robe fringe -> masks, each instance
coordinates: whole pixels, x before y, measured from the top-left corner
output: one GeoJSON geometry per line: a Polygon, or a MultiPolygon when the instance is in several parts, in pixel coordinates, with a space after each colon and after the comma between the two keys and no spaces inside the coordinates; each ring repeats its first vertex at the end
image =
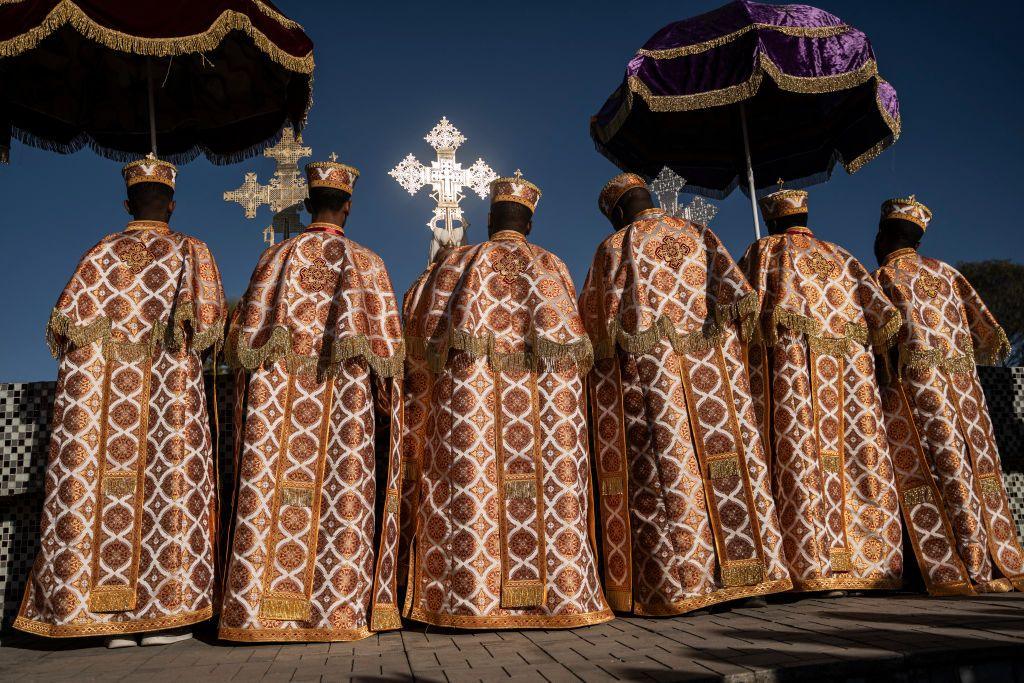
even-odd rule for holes
{"type": "Polygon", "coordinates": [[[849,322],[845,323],[845,332],[841,337],[822,334],[822,322],[813,318],[779,308],[775,308],[767,317],[768,322],[764,330],[756,330],[757,341],[762,340],[770,347],[774,347],[778,342],[778,331],[780,327],[802,335],[807,338],[809,346],[817,353],[840,357],[848,355],[851,350],[851,343],[855,342],[861,345],[870,345],[880,353],[892,347],[896,344],[902,324],[902,316],[895,310],[881,327],[870,329],[866,326],[849,322]]]}
{"type": "Polygon", "coordinates": [[[375,373],[382,378],[400,377],[404,372],[405,344],[399,341],[395,352],[389,356],[380,356],[373,351],[368,337],[364,335],[355,335],[336,340],[331,345],[329,356],[325,361],[319,356],[304,355],[293,351],[291,330],[285,326],[279,325],[274,327],[269,339],[264,344],[254,347],[241,340],[237,330],[232,330],[229,335],[226,355],[232,366],[250,371],[264,365],[283,360],[289,372],[293,374],[316,374],[323,377],[332,377],[337,375],[346,361],[359,357],[363,358],[375,373]]]}
{"type": "Polygon", "coordinates": [[[927,370],[937,368],[949,373],[971,374],[977,365],[994,365],[1003,363],[1012,350],[1004,331],[999,327],[995,347],[982,352],[977,352],[970,345],[964,354],[948,357],[942,349],[934,348],[912,349],[900,344],[898,358],[900,377],[904,368],[916,370],[927,370]]]}
{"type": "Polygon", "coordinates": [[[493,369],[499,372],[543,371],[552,368],[560,370],[575,366],[581,375],[588,373],[594,361],[594,352],[589,337],[584,337],[574,342],[564,343],[556,342],[543,338],[537,338],[527,344],[529,350],[508,353],[495,350],[493,335],[477,337],[461,330],[455,330],[437,341],[409,335],[405,339],[409,355],[426,362],[429,370],[435,374],[443,371],[451,350],[461,351],[474,358],[486,358],[493,369]]]}
{"type": "Polygon", "coordinates": [[[661,316],[647,330],[631,333],[624,330],[618,317],[609,324],[606,336],[594,342],[594,356],[598,361],[614,357],[616,345],[628,354],[645,354],[663,340],[668,340],[676,354],[687,354],[706,350],[722,345],[727,323],[734,321],[739,321],[741,339],[748,341],[753,337],[760,300],[755,292],[750,292],[735,302],[715,307],[713,322],[708,322],[700,329],[682,334],[676,329],[675,324],[668,316],[661,316]]]}

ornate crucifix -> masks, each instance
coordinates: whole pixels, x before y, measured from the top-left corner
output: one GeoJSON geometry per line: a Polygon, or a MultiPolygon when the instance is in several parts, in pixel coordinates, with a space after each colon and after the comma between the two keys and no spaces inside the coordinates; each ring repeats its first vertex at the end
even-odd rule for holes
{"type": "Polygon", "coordinates": [[[437,202],[432,217],[426,224],[433,234],[429,255],[431,262],[441,248],[465,244],[465,231],[469,224],[459,205],[464,196],[461,191],[467,187],[475,192],[483,199],[487,197],[490,183],[498,176],[480,157],[469,169],[463,169],[461,163],[455,160],[455,151],[467,139],[443,116],[438,124],[424,138],[435,150],[438,159],[431,162],[429,167],[420,163],[412,153],[408,155],[388,174],[413,196],[423,186],[430,185],[432,189],[430,196],[437,202]]]}
{"type": "Polygon", "coordinates": [[[301,135],[296,136],[291,127],[284,127],[280,142],[264,151],[264,156],[275,159],[277,164],[274,174],[266,185],[259,185],[255,172],[247,173],[243,183],[239,188],[222,194],[225,201],[236,202],[243,206],[247,218],[255,218],[258,208],[266,203],[274,213],[272,224],[264,230],[264,240],[269,246],[275,243],[275,234],[281,234],[284,240],[301,228],[299,213],[302,201],[308,196],[307,184],[298,166],[299,160],[312,154],[311,147],[304,147],[301,135]]]}
{"type": "Polygon", "coordinates": [[[695,196],[687,206],[681,207],[678,201],[679,192],[685,187],[686,180],[667,167],[663,167],[657,176],[648,185],[649,191],[657,197],[659,205],[667,214],[688,220],[694,223],[707,226],[718,212],[718,208],[700,196],[695,196]]]}

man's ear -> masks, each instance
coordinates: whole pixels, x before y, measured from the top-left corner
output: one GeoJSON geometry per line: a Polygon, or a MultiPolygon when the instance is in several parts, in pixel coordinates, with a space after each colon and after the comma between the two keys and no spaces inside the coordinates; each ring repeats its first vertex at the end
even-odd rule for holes
{"type": "Polygon", "coordinates": [[[131,207],[130,204],[129,200],[125,199],[123,203],[124,208],[126,212],[130,215],[132,215],[131,207]]]}
{"type": "Polygon", "coordinates": [[[168,216],[172,215],[176,207],[176,201],[172,199],[168,202],[167,210],[168,216]]]}

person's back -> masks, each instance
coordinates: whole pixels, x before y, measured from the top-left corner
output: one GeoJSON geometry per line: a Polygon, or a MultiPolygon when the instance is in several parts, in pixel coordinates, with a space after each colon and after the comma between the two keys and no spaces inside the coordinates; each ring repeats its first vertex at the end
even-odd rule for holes
{"type": "Polygon", "coordinates": [[[884,202],[875,248],[880,265],[874,276],[902,314],[904,322],[897,347],[889,358],[892,369],[881,390],[889,440],[909,533],[926,586],[932,594],[999,592],[1024,588],[1024,554],[1016,534],[1002,478],[999,455],[975,363],[992,363],[1004,359],[1010,348],[1005,334],[966,278],[946,263],[919,255],[917,250],[932,213],[912,196],[884,202]]]}
{"type": "MultiPolygon", "coordinates": [[[[203,380],[203,353],[222,342],[226,308],[218,269],[205,243],[169,229],[177,171],[171,164],[148,157],[127,165],[123,172],[129,192],[125,207],[134,217],[123,232],[110,234],[84,255],[51,314],[46,336],[60,363],[48,475],[47,501],[43,511],[41,549],[15,627],[49,637],[110,635],[112,648],[135,645],[132,634],[189,626],[212,616],[214,579],[213,514],[217,486],[203,380]]],[[[143,644],[159,644],[189,637],[188,630],[145,636],[143,644]]]]}
{"type": "Polygon", "coordinates": [[[757,314],[757,299],[721,242],[709,229],[669,216],[654,207],[641,177],[622,173],[605,186],[598,204],[617,230],[599,245],[580,298],[580,307],[595,349],[591,396],[597,470],[600,481],[600,522],[603,532],[606,594],[614,609],[645,615],[683,614],[722,602],[788,590],[792,586],[782,559],[781,535],[769,484],[768,470],[751,402],[744,360],[746,339],[757,314]]]}
{"type": "Polygon", "coordinates": [[[573,285],[564,264],[555,255],[525,241],[540,190],[518,176],[493,182],[489,240],[481,245],[454,249],[435,265],[406,321],[409,350],[406,403],[420,407],[408,419],[406,436],[422,446],[404,466],[417,481],[418,516],[413,534],[407,604],[411,618],[436,625],[463,628],[562,628],[599,623],[611,618],[600,587],[588,524],[589,495],[583,381],[592,353],[576,308],[573,285]]]}

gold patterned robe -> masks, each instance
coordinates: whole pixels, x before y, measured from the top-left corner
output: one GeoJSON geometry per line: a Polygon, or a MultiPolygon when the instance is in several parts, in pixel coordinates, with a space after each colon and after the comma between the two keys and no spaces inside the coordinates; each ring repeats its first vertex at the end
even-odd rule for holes
{"type": "Polygon", "coordinates": [[[367,637],[373,632],[401,627],[395,596],[396,557],[399,528],[399,455],[403,411],[401,375],[404,351],[398,310],[388,274],[379,256],[343,236],[336,226],[321,228],[316,223],[305,233],[266,249],[231,323],[228,346],[229,359],[249,373],[243,411],[245,420],[238,471],[232,540],[219,633],[221,638],[238,641],[343,641],[367,637]],[[375,427],[390,425],[390,444],[378,469],[375,457],[375,427]]]}
{"type": "Polygon", "coordinates": [[[458,628],[566,628],[603,622],[613,618],[601,591],[595,560],[583,380],[593,354],[578,314],[569,272],[557,257],[525,240],[519,233],[503,230],[481,245],[456,248],[439,260],[414,288],[406,306],[408,423],[405,469],[412,509],[418,512],[412,531],[405,615],[425,623],[458,628]]]}
{"type": "Polygon", "coordinates": [[[710,230],[652,209],[605,240],[598,248],[580,298],[582,317],[595,346],[595,366],[590,375],[590,402],[598,477],[606,595],[614,609],[645,615],[679,614],[728,600],[788,590],[792,587],[782,556],[781,536],[770,486],[767,464],[749,390],[743,329],[749,333],[756,318],[758,299],[719,240],[710,230]]]}
{"type": "Polygon", "coordinates": [[[904,322],[894,369],[881,392],[901,503],[917,560],[929,593],[942,595],[1024,589],[1024,551],[1019,543],[1002,478],[1000,461],[986,404],[975,366],[975,359],[987,364],[1006,357],[1010,349],[1007,337],[965,277],[943,262],[918,255],[912,248],[893,252],[875,275],[887,295],[903,313],[904,322]]]}
{"type": "Polygon", "coordinates": [[[895,588],[902,584],[902,530],[893,468],[886,441],[872,349],[882,350],[895,341],[901,317],[863,266],[841,247],[815,238],[807,228],[798,227],[754,242],[740,263],[761,301],[760,342],[750,352],[751,383],[757,412],[771,452],[772,481],[783,537],[784,555],[796,590],[895,588]]]}
{"type": "Polygon", "coordinates": [[[216,483],[200,355],[222,339],[226,308],[218,269],[204,242],[169,230],[165,222],[133,221],[126,231],[109,235],[84,255],[51,315],[47,336],[59,366],[41,529],[40,548],[14,627],[39,635],[59,637],[129,634],[183,626],[210,618],[213,610],[216,483]]]}

